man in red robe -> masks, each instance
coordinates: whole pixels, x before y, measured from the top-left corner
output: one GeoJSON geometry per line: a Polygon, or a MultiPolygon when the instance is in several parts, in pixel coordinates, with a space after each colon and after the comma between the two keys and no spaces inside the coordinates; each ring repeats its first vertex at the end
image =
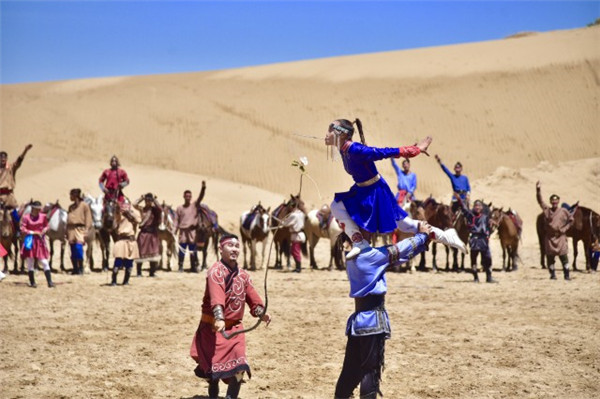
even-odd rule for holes
{"type": "Polygon", "coordinates": [[[262,300],[255,289],[248,273],[244,270],[238,268],[237,261],[240,250],[240,243],[237,236],[229,234],[222,236],[219,242],[221,260],[216,262],[207,272],[205,293],[203,300],[201,321],[194,337],[190,351],[190,355],[198,364],[194,373],[200,378],[206,379],[209,383],[208,392],[209,398],[217,398],[219,394],[219,380],[223,380],[228,386],[226,398],[236,399],[238,396],[244,372],[251,376],[250,368],[246,357],[245,334],[240,334],[227,339],[224,334],[230,335],[243,329],[242,321],[246,302],[250,307],[251,316],[258,317],[268,325],[271,319],[265,310],[262,300]]]}
{"type": "Polygon", "coordinates": [[[128,185],[130,181],[126,172],[124,169],[120,168],[120,163],[117,157],[113,156],[110,161],[110,168],[103,171],[99,179],[99,184],[100,188],[105,195],[104,198],[105,203],[111,200],[117,201],[121,203],[123,201],[124,197],[122,189],[128,185]]]}

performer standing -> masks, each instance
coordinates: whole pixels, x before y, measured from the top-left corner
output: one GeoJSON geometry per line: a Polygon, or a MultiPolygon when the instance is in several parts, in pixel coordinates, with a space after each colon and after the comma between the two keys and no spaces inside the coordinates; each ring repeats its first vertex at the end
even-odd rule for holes
{"type": "Polygon", "coordinates": [[[141,221],[141,217],[138,211],[130,205],[128,201],[124,198],[124,202],[116,202],[115,214],[113,223],[116,236],[113,253],[115,257],[111,283],[112,287],[117,285],[117,276],[120,269],[125,267],[125,274],[123,284],[128,286],[134,259],[139,258],[139,252],[136,237],[137,226],[141,221]]]}
{"type": "MultiPolygon", "coordinates": [[[[198,207],[191,203],[192,192],[186,189],[183,195],[184,203],[177,208],[175,212],[174,230],[176,235],[178,233],[179,250],[178,255],[178,272],[184,272],[183,264],[185,257],[185,249],[190,253],[191,271],[198,272],[197,266],[198,266],[196,242],[196,231],[198,227],[198,207]]],[[[206,183],[202,182],[204,188],[206,183]]]]}
{"type": "Polygon", "coordinates": [[[4,151],[0,151],[0,202],[2,202],[5,209],[13,209],[17,208],[18,204],[14,194],[14,190],[16,186],[16,172],[20,167],[28,151],[33,147],[30,143],[25,148],[22,154],[18,157],[16,161],[11,164],[8,163],[8,154],[4,151]]]}
{"type": "Polygon", "coordinates": [[[243,330],[242,320],[246,302],[250,307],[251,316],[258,317],[269,325],[271,319],[269,315],[264,312],[264,305],[254,287],[248,273],[244,270],[239,268],[237,262],[240,250],[240,243],[237,236],[228,233],[219,240],[219,248],[222,260],[216,262],[207,272],[205,291],[202,306],[202,314],[200,323],[193,340],[190,351],[190,355],[198,364],[194,373],[200,378],[206,379],[209,383],[208,394],[209,398],[217,398],[219,394],[219,380],[223,380],[228,386],[226,398],[237,399],[244,373],[251,374],[245,351],[245,338],[244,334],[237,335],[228,340],[222,335],[223,331],[229,334],[243,330]]]}
{"type": "Polygon", "coordinates": [[[299,209],[303,204],[298,204],[291,213],[286,216],[283,221],[283,226],[288,228],[290,233],[291,247],[291,254],[295,262],[295,268],[292,272],[301,273],[301,268],[302,255],[301,248],[302,244],[306,241],[306,234],[303,232],[306,215],[303,209],[299,209]]]}
{"type": "MultiPolygon", "coordinates": [[[[418,228],[418,222],[409,217],[406,212],[399,207],[387,183],[378,172],[375,166],[375,162],[386,158],[413,157],[426,152],[432,140],[431,136],[427,137],[414,146],[387,148],[370,147],[363,144],[352,141],[355,123],[362,139],[362,123],[357,118],[354,123],[344,119],[339,119],[330,124],[325,140],[325,145],[336,145],[339,149],[346,172],[350,174],[355,182],[348,192],[336,193],[330,208],[338,221],[343,224],[343,228],[352,241],[353,248],[345,257],[351,259],[359,254],[361,250],[369,248],[369,244],[364,238],[359,228],[374,233],[391,233],[397,228],[405,232],[416,233],[418,228]]],[[[432,227],[436,241],[465,250],[464,245],[453,228],[445,231],[432,227]]]]}
{"type": "Polygon", "coordinates": [[[99,186],[101,190],[105,194],[104,199],[105,203],[109,201],[114,201],[123,202],[124,196],[122,189],[128,185],[130,181],[126,172],[124,169],[120,168],[120,163],[116,155],[113,155],[110,160],[110,168],[103,171],[99,179],[99,186]]]}
{"type": "Polygon", "coordinates": [[[474,282],[479,283],[477,267],[477,258],[480,253],[481,257],[481,263],[486,274],[486,283],[496,283],[497,281],[492,278],[492,263],[491,252],[489,246],[489,239],[491,232],[490,220],[488,215],[483,212],[483,204],[481,200],[475,200],[472,212],[465,204],[460,197],[459,193],[455,193],[454,197],[461,208],[465,216],[470,233],[469,241],[472,272],[474,277],[474,282]]]}
{"type": "Polygon", "coordinates": [[[348,337],[343,366],[336,385],[335,398],[340,399],[350,398],[355,388],[360,384],[360,399],[374,399],[381,393],[379,388],[384,360],[385,340],[391,336],[391,329],[388,315],[384,307],[387,284],[385,273],[388,267],[407,262],[411,258],[424,251],[428,242],[431,228],[427,223],[423,222],[418,225],[418,233],[414,236],[387,247],[371,248],[365,251],[357,258],[348,260],[346,265],[347,273],[350,284],[350,295],[355,301],[355,311],[348,319],[346,333],[348,337]]]}
{"type": "Polygon", "coordinates": [[[555,269],[555,259],[557,255],[562,263],[564,278],[566,280],[570,280],[570,271],[568,263],[568,243],[566,233],[574,222],[573,216],[577,208],[576,205],[570,212],[566,209],[558,206],[561,198],[555,194],[550,195],[550,201],[551,205],[549,206],[543,201],[541,191],[541,184],[538,180],[536,184],[536,195],[538,203],[543,210],[545,229],[545,239],[544,243],[547,260],[548,269],[550,273],[550,279],[556,280],[555,269]]]}
{"type": "Polygon", "coordinates": [[[48,220],[46,214],[41,213],[42,204],[38,201],[34,201],[31,205],[31,213],[23,216],[21,223],[21,234],[25,237],[21,251],[22,258],[26,260],[30,285],[33,288],[37,287],[35,280],[35,273],[34,266],[35,260],[43,266],[44,273],[47,281],[48,287],[53,288],[54,286],[51,276],[51,272],[48,260],[50,255],[45,240],[45,235],[48,230],[48,220]]]}
{"type": "Polygon", "coordinates": [[[142,220],[140,224],[140,231],[137,238],[138,249],[140,257],[136,261],[137,277],[142,277],[142,263],[149,260],[150,266],[149,277],[155,277],[155,273],[158,267],[158,263],[160,259],[160,244],[158,234],[158,229],[161,219],[161,207],[156,198],[152,193],[147,193],[135,202],[134,206],[142,215],[142,220]],[[142,201],[144,201],[144,207],[139,206],[142,201]]]}
{"type": "Polygon", "coordinates": [[[83,247],[85,243],[85,239],[92,226],[92,218],[91,211],[87,203],[82,200],[81,194],[81,190],[77,188],[70,191],[70,199],[72,202],[68,209],[67,222],[67,239],[70,245],[71,253],[71,257],[73,268],[72,274],[78,274],[83,275],[83,247]]]}

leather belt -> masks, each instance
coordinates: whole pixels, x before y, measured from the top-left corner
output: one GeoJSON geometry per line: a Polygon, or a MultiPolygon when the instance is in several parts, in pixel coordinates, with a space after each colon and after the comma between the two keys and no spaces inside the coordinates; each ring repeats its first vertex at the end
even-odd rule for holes
{"type": "Polygon", "coordinates": [[[377,175],[370,179],[363,182],[357,182],[356,185],[360,187],[367,187],[377,182],[381,179],[381,175],[377,174],[377,175]]]}
{"type": "Polygon", "coordinates": [[[0,188],[0,195],[5,195],[14,193],[12,189],[4,188],[0,188]]]}
{"type": "MultiPolygon", "coordinates": [[[[201,322],[210,323],[208,324],[214,325],[215,318],[211,315],[202,313],[201,322]]],[[[225,323],[226,329],[230,329],[232,327],[241,323],[241,320],[225,320],[225,323]]]]}

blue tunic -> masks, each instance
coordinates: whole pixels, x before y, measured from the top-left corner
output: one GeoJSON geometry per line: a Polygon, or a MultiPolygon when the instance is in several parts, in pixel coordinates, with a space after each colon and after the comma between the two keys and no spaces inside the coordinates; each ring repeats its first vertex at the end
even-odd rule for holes
{"type": "MultiPolygon", "coordinates": [[[[398,192],[403,190],[408,193],[407,197],[414,200],[414,193],[417,187],[417,178],[415,173],[411,172],[405,173],[397,164],[392,157],[391,161],[397,176],[398,183],[397,186],[398,192]]],[[[398,198],[398,195],[395,197],[398,198]]]]}
{"type": "MultiPolygon", "coordinates": [[[[459,195],[463,201],[466,200],[466,194],[471,191],[468,177],[464,175],[457,175],[453,174],[442,162],[441,167],[442,169],[450,179],[452,185],[453,191],[459,193],[459,195]]],[[[452,203],[456,201],[453,196],[452,203]]]]}
{"type": "MultiPolygon", "coordinates": [[[[350,297],[355,298],[370,295],[384,295],[387,291],[387,283],[385,275],[386,268],[391,267],[387,247],[369,248],[363,250],[360,255],[347,261],[346,269],[350,285],[350,297]]],[[[389,335],[391,331],[388,315],[384,308],[366,311],[354,312],[348,319],[346,331],[346,335],[358,336],[385,333],[389,335]]],[[[404,263],[426,249],[427,235],[420,233],[415,236],[398,242],[395,246],[398,251],[398,259],[396,263],[404,263]]]]}
{"type": "MultiPolygon", "coordinates": [[[[348,213],[358,227],[370,232],[388,233],[394,231],[397,227],[397,221],[404,219],[408,214],[399,207],[392,192],[384,179],[380,178],[377,182],[366,187],[360,187],[354,184],[348,192],[336,193],[334,198],[336,202],[342,201],[348,213]]],[[[374,162],[384,159],[399,156],[400,148],[383,148],[369,147],[353,141],[345,150],[340,152],[345,169],[352,177],[355,182],[360,183],[367,181],[378,175],[374,162]]]]}

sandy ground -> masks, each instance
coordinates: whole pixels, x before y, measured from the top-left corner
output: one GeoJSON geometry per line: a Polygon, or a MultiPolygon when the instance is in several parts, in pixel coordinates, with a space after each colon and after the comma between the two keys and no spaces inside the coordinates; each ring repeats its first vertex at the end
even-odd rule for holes
{"type": "MultiPolygon", "coordinates": [[[[13,161],[28,142],[34,145],[17,176],[17,199],[68,204],[68,191],[75,187],[98,196],[97,179],[113,154],[118,154],[132,181],[126,192],[132,199],[150,190],[166,203],[177,207],[186,188],[198,193],[202,180],[208,182],[205,203],[218,212],[222,226],[231,231],[238,230],[240,214],[259,202],[272,209],[299,187],[299,171],[289,165],[301,155],[309,158],[308,172],[317,184],[305,179],[302,194],[310,210],[330,201],[335,191],[346,191],[352,182],[340,163],[329,161],[321,138],[333,118],[362,118],[368,143],[375,146],[406,145],[428,134],[434,137],[431,154],[439,154],[450,168],[459,159],[471,181],[472,197],[520,212],[524,222],[520,270],[514,273],[496,272],[497,285],[471,283],[467,273],[390,273],[387,305],[395,331],[388,345],[382,390],[387,398],[598,398],[600,389],[599,274],[574,273],[573,282],[551,281],[539,265],[534,220],[540,210],[535,200],[535,182],[541,180],[544,198],[556,192],[562,200],[600,210],[600,109],[600,26],[456,46],[354,56],[217,72],[97,79],[0,86],[0,146],[13,161]]],[[[129,287],[107,287],[108,274],[55,275],[56,290],[47,289],[39,272],[37,290],[26,287],[27,276],[10,276],[0,284],[0,398],[203,398],[207,385],[193,376],[194,363],[187,353],[199,318],[205,275],[160,272],[159,277],[134,279],[129,287]]],[[[344,271],[304,271],[301,275],[274,271],[269,273],[269,311],[275,319],[268,329],[262,327],[248,335],[248,353],[255,376],[242,389],[242,398],[330,398],[343,361],[345,321],[353,308],[344,271]]],[[[411,161],[418,178],[417,198],[430,195],[447,202],[451,196],[448,180],[433,159],[420,156],[411,161]]],[[[388,160],[377,166],[392,188],[397,183],[388,160]]],[[[316,255],[322,268],[328,261],[328,244],[321,242],[316,255]]],[[[491,240],[495,268],[500,268],[501,256],[497,239],[491,240]]],[[[253,275],[261,292],[263,276],[260,271],[253,275]]]]}
{"type": "MultiPolygon", "coordinates": [[[[517,273],[494,273],[500,284],[473,284],[467,273],[389,273],[388,306],[394,333],[386,345],[386,367],[381,387],[386,398],[594,398],[599,395],[600,307],[597,300],[600,274],[574,273],[573,281],[549,281],[547,272],[538,267],[536,248],[527,247],[523,252],[523,265],[517,273]]],[[[133,278],[130,287],[108,287],[108,274],[96,273],[78,277],[63,274],[55,275],[57,289],[46,289],[42,273],[38,273],[38,289],[27,288],[25,276],[11,276],[1,283],[0,350],[0,380],[3,398],[204,398],[207,384],[193,376],[194,361],[188,355],[189,345],[198,322],[205,275],[160,272],[158,278],[133,278]]],[[[348,285],[344,271],[306,270],[299,274],[270,270],[268,277],[269,311],[275,321],[248,334],[248,353],[254,376],[242,389],[241,398],[331,398],[343,359],[345,322],[354,305],[347,295],[348,285]]],[[[263,293],[263,274],[259,271],[252,274],[259,291],[263,293]]],[[[326,243],[318,246],[320,264],[326,263],[326,243]]],[[[247,314],[247,325],[254,320],[247,314]]]]}

